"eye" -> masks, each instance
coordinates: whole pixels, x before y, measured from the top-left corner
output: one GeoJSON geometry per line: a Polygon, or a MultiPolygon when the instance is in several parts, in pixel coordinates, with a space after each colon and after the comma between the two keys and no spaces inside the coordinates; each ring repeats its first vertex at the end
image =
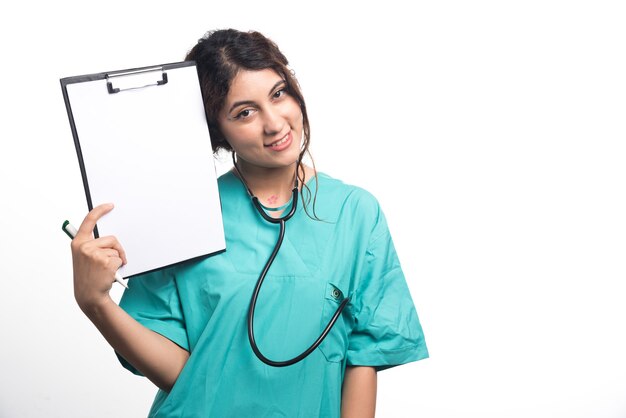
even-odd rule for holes
{"type": "Polygon", "coordinates": [[[278,99],[282,97],[287,94],[287,92],[286,88],[281,88],[274,93],[272,97],[275,99],[278,99]]]}
{"type": "Polygon", "coordinates": [[[241,120],[241,119],[245,119],[251,116],[253,112],[253,109],[244,109],[236,115],[234,119],[241,120]]]}

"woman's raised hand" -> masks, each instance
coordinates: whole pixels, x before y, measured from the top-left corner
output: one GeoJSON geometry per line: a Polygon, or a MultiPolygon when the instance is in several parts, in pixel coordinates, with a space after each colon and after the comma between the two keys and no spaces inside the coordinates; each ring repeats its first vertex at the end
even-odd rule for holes
{"type": "Polygon", "coordinates": [[[96,207],[88,213],[79,228],[75,237],[72,241],[71,246],[73,263],[74,289],[75,298],[79,306],[85,313],[110,299],[109,292],[113,284],[116,271],[127,262],[125,253],[119,241],[113,236],[107,236],[93,239],[93,230],[100,218],[110,212],[113,208],[113,204],[103,204],[96,207]]]}

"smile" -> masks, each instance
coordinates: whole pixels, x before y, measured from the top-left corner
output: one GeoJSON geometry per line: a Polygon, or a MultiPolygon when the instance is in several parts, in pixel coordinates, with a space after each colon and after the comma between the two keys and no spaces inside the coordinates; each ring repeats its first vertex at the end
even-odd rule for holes
{"type": "Polygon", "coordinates": [[[282,148],[290,143],[292,138],[291,133],[289,133],[282,138],[270,144],[264,146],[274,148],[282,148]]]}

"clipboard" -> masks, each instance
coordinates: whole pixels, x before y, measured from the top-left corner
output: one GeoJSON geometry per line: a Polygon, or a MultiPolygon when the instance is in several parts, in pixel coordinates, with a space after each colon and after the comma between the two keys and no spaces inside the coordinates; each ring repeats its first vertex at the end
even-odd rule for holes
{"type": "Polygon", "coordinates": [[[126,251],[128,263],[119,269],[119,273],[125,278],[226,250],[215,165],[195,62],[187,61],[162,65],[64,78],[60,80],[78,159],[89,210],[102,203],[115,203],[114,210],[100,219],[94,231],[94,237],[115,235],[126,251]]]}

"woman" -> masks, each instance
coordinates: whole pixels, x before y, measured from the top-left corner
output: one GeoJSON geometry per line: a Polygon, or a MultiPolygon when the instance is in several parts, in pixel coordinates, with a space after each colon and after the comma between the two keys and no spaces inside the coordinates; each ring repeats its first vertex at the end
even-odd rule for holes
{"type": "Polygon", "coordinates": [[[122,245],[113,237],[92,238],[91,232],[98,219],[112,209],[112,205],[99,205],[88,214],[72,244],[76,302],[114,348],[125,368],[147,377],[160,388],[149,415],[157,417],[374,417],[377,371],[429,356],[419,322],[382,213],[376,200],[367,192],[334,179],[301,162],[309,147],[309,123],[303,97],[286,59],[274,43],[259,33],[222,30],[209,33],[187,54],[187,60],[196,60],[214,152],[224,149],[233,152],[234,168],[218,179],[227,249],[224,253],[176,265],[131,279],[119,307],[109,297],[113,274],[126,260],[122,245]],[[256,196],[267,216],[279,217],[291,210],[297,199],[300,203],[288,223],[283,243],[260,290],[255,311],[253,332],[260,356],[255,355],[248,338],[247,313],[256,281],[276,242],[280,227],[264,220],[251,202],[250,195],[256,196]],[[275,367],[260,361],[261,356],[278,362],[296,357],[314,342],[339,310],[339,318],[321,344],[301,361],[286,367],[275,367]]]}

